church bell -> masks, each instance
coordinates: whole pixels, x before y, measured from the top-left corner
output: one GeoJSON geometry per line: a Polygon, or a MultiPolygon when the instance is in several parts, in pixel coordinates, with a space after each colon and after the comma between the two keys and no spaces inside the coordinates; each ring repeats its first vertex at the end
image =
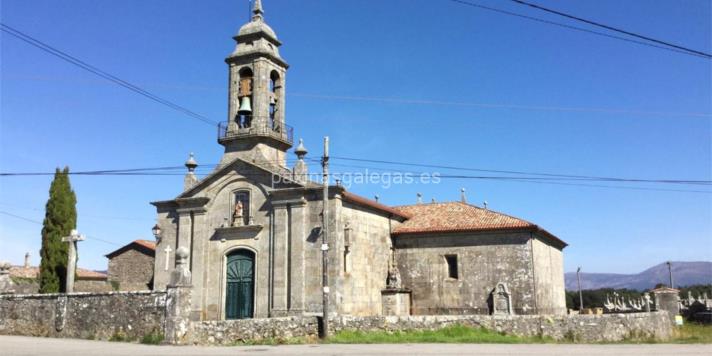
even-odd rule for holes
{"type": "Polygon", "coordinates": [[[242,115],[251,115],[252,111],[250,96],[246,96],[242,98],[238,113],[242,115]]]}

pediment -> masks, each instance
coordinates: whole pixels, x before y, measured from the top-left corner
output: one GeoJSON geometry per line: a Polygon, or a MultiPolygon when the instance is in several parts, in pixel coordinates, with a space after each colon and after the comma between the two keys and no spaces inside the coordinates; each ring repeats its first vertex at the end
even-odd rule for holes
{"type": "Polygon", "coordinates": [[[237,158],[232,161],[222,166],[217,167],[214,171],[200,180],[195,186],[179,195],[176,199],[195,197],[200,195],[212,187],[219,185],[224,181],[227,182],[238,178],[246,180],[256,185],[266,186],[274,189],[293,188],[304,187],[304,185],[292,180],[288,170],[280,167],[272,167],[247,161],[240,158],[237,158]]]}

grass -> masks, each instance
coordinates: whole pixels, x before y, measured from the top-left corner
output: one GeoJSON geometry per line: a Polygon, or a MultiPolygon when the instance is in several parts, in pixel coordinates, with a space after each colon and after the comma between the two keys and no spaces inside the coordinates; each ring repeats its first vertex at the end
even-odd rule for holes
{"type": "Polygon", "coordinates": [[[674,328],[673,333],[672,343],[687,344],[701,343],[712,344],[712,325],[705,325],[694,323],[687,322],[683,326],[674,328]]]}
{"type": "Polygon", "coordinates": [[[460,325],[453,325],[437,330],[419,330],[390,332],[382,331],[367,332],[353,331],[340,331],[325,341],[326,343],[349,344],[368,344],[391,343],[493,343],[506,344],[529,343],[541,343],[554,342],[550,339],[538,337],[520,337],[499,333],[481,328],[476,328],[460,325]]]}

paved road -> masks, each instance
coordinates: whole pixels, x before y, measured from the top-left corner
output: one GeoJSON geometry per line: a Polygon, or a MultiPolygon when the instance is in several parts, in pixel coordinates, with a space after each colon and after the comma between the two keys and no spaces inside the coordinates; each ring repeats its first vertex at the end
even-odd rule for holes
{"type": "Polygon", "coordinates": [[[184,355],[297,355],[301,356],[314,355],[469,355],[602,355],[610,356],[617,355],[673,355],[677,356],[694,355],[703,355],[707,356],[712,354],[712,345],[495,345],[473,344],[412,344],[390,345],[312,345],[209,347],[185,346],[181,347],[171,346],[152,346],[135,344],[67,339],[36,338],[9,336],[0,336],[0,355],[6,356],[15,355],[99,355],[103,356],[122,355],[138,356],[159,355],[179,356],[184,355]]]}

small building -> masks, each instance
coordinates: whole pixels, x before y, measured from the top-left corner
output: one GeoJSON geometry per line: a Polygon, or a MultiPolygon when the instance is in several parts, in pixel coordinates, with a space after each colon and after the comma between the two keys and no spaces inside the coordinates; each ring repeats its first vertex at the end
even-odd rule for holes
{"type": "MultiPolygon", "coordinates": [[[[13,288],[15,294],[33,294],[38,293],[39,289],[38,277],[39,275],[39,267],[26,265],[22,266],[12,266],[8,272],[14,284],[13,288]]],[[[74,289],[75,292],[103,292],[110,291],[111,287],[107,282],[107,276],[104,272],[95,271],[79,268],[77,268],[74,289]]]]}
{"type": "Polygon", "coordinates": [[[145,240],[136,240],[106,255],[109,260],[108,265],[108,281],[115,290],[128,291],[149,290],[153,289],[153,278],[155,254],[155,250],[156,246],[154,242],[145,240]]]}
{"type": "Polygon", "coordinates": [[[461,202],[448,202],[410,205],[395,208],[411,217],[392,231],[395,259],[404,285],[412,290],[412,314],[420,314],[556,314],[566,314],[562,248],[567,244],[533,223],[498,212],[461,202]]]}

